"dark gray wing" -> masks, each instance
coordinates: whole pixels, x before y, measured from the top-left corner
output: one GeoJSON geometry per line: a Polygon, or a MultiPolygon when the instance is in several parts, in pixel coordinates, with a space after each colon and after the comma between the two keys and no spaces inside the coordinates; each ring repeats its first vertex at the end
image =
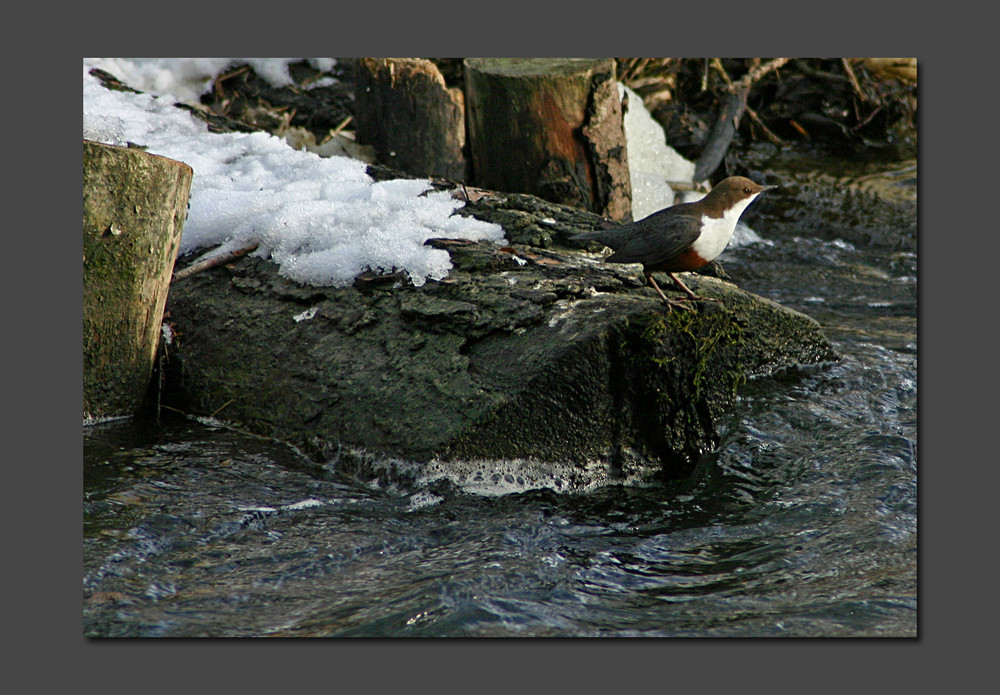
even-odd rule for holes
{"type": "Polygon", "coordinates": [[[675,208],[667,208],[636,222],[604,230],[599,230],[578,235],[572,238],[580,240],[596,240],[610,247],[616,252],[608,257],[606,261],[621,263],[640,263],[655,265],[672,258],[687,249],[698,236],[700,231],[699,222],[690,215],[682,214],[675,208]]]}

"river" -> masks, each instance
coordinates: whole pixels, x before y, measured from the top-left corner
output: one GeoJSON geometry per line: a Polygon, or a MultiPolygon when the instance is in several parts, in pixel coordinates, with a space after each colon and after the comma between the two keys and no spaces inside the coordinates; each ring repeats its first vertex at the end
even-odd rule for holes
{"type": "MultiPolygon", "coordinates": [[[[291,636],[604,637],[912,637],[917,635],[917,264],[915,242],[891,245],[849,233],[846,212],[840,209],[822,234],[769,233],[766,223],[753,225],[764,241],[739,245],[722,256],[726,270],[735,284],[816,318],[843,358],[839,363],[790,370],[747,382],[721,428],[721,444],[688,480],[653,488],[611,487],[574,495],[538,490],[491,497],[437,489],[402,490],[373,487],[345,477],[331,464],[316,464],[289,446],[201,421],[127,422],[84,427],[83,634],[93,637],[291,636]],[[845,234],[836,234],[837,218],[845,222],[845,234]]],[[[916,165],[868,163],[834,183],[916,200],[916,165]]]]}

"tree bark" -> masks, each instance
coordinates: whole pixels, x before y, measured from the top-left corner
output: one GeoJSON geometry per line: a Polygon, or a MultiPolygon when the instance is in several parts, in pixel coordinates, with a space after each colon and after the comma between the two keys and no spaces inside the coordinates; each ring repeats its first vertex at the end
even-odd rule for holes
{"type": "Polygon", "coordinates": [[[187,208],[193,170],[186,164],[133,149],[83,141],[83,278],[84,416],[97,418],[133,415],[140,409],[145,397],[161,333],[163,312],[187,208]]]}
{"type": "Polygon", "coordinates": [[[380,163],[417,176],[435,176],[461,182],[466,181],[464,96],[460,90],[447,88],[443,77],[434,63],[424,59],[383,59],[363,58],[356,61],[356,126],[359,143],[373,145],[380,163]]]}
{"type": "Polygon", "coordinates": [[[631,193],[621,107],[613,59],[469,59],[465,63],[470,153],[474,183],[484,188],[533,194],[553,202],[570,205],[621,221],[631,219],[631,193]]]}

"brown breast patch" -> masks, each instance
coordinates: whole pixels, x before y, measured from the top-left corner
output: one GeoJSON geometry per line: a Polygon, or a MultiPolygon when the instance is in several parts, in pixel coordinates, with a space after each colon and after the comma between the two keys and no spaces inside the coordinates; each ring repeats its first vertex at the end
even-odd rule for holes
{"type": "Polygon", "coordinates": [[[646,269],[655,271],[674,272],[684,272],[696,270],[706,265],[708,261],[699,255],[692,247],[688,247],[688,249],[680,254],[662,263],[646,265],[646,269]]]}

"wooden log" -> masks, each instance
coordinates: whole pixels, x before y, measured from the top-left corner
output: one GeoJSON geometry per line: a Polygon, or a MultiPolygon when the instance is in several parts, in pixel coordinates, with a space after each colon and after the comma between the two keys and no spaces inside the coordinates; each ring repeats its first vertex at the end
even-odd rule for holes
{"type": "Polygon", "coordinates": [[[464,97],[460,89],[447,88],[443,76],[431,61],[423,59],[383,59],[363,58],[357,60],[355,66],[355,118],[358,143],[372,145],[381,164],[419,176],[434,176],[460,182],[466,181],[464,97]]]}
{"type": "Polygon", "coordinates": [[[722,162],[735,135],[742,115],[746,108],[746,99],[751,85],[747,85],[725,96],[712,131],[697,163],[693,177],[696,182],[706,180],[718,167],[722,162]]]}
{"type": "Polygon", "coordinates": [[[464,60],[468,109],[469,150],[474,183],[484,188],[533,194],[553,202],[575,206],[620,221],[631,219],[631,192],[621,106],[613,59],[526,59],[472,58],[464,60]]]}
{"type": "Polygon", "coordinates": [[[133,149],[83,141],[83,279],[84,417],[98,418],[135,415],[140,409],[145,397],[161,333],[163,311],[187,209],[192,171],[186,164],[133,149]]]}

